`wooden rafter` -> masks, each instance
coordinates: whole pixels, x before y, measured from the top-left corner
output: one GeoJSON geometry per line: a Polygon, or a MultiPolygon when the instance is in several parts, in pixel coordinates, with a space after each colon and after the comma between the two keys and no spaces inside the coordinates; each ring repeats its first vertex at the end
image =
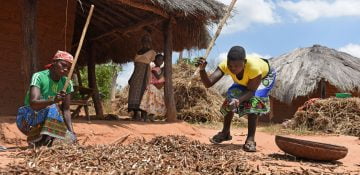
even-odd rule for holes
{"type": "Polygon", "coordinates": [[[129,0],[121,0],[120,3],[130,6],[134,8],[140,9],[143,10],[148,11],[161,16],[165,18],[169,18],[170,16],[164,11],[160,9],[153,6],[151,6],[141,3],[136,2],[129,0]]]}
{"type": "Polygon", "coordinates": [[[123,28],[116,28],[112,30],[109,32],[102,34],[101,35],[96,37],[92,39],[93,41],[98,40],[102,38],[112,34],[115,33],[120,33],[124,35],[125,34],[129,32],[137,31],[142,29],[142,27],[148,26],[150,25],[159,23],[163,21],[163,19],[155,18],[156,19],[151,19],[142,21],[133,25],[129,27],[123,28]]]}
{"type": "MultiPolygon", "coordinates": [[[[117,9],[127,16],[133,19],[134,20],[140,21],[143,19],[140,17],[136,16],[136,15],[125,10],[121,8],[117,9]]],[[[150,28],[161,33],[163,31],[161,31],[157,28],[151,25],[149,25],[150,28]]]]}
{"type": "Polygon", "coordinates": [[[100,11],[102,11],[103,16],[108,18],[112,20],[111,21],[117,25],[120,27],[125,26],[122,24],[119,26],[119,21],[123,21],[125,20],[132,21],[130,20],[124,16],[120,14],[119,13],[116,9],[116,11],[112,9],[113,7],[114,6],[109,4],[102,2],[104,1],[96,1],[96,3],[94,3],[99,9],[100,7],[100,11]]]}

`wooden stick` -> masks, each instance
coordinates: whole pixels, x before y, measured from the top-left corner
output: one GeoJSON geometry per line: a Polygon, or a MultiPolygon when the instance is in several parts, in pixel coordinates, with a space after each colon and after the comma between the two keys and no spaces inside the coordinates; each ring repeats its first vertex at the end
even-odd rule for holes
{"type": "MultiPolygon", "coordinates": [[[[226,21],[230,15],[233,8],[237,0],[232,0],[232,1],[229,6],[225,15],[221,20],[219,24],[216,32],[208,46],[205,54],[203,58],[206,60],[209,55],[209,54],[212,49],[214,45],[215,41],[221,32],[222,29],[226,21]]],[[[198,68],[197,68],[192,77],[192,79],[197,75],[200,69],[198,68]]],[[[191,80],[189,83],[190,86],[191,82],[191,80]]]]}
{"type": "Polygon", "coordinates": [[[76,51],[75,57],[73,62],[69,73],[68,74],[66,82],[63,88],[63,91],[66,92],[66,90],[69,84],[72,77],[73,72],[78,59],[79,54],[83,44],[84,38],[86,34],[87,30],[89,24],[93,13],[94,7],[94,5],[91,5],[91,6],[86,22],[84,27],[82,33],[78,47],[76,51]]]}
{"type": "Polygon", "coordinates": [[[133,134],[130,133],[125,135],[124,135],[119,138],[110,144],[120,144],[124,143],[129,136],[133,134]]]}

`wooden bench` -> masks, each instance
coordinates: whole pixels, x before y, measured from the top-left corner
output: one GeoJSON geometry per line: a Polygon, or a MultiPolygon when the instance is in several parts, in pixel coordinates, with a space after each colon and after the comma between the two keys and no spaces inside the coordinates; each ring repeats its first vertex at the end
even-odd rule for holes
{"type": "Polygon", "coordinates": [[[74,117],[78,116],[81,110],[81,108],[84,108],[87,119],[90,120],[89,109],[88,107],[91,106],[90,102],[90,98],[91,98],[94,92],[94,90],[93,89],[80,86],[74,86],[74,94],[79,93],[81,98],[82,99],[72,100],[70,102],[70,106],[78,106],[73,110],[71,110],[72,112],[71,116],[74,117]]]}

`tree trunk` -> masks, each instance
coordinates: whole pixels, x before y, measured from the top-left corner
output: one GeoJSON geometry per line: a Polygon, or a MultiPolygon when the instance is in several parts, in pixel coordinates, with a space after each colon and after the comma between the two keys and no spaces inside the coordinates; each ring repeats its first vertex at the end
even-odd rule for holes
{"type": "Polygon", "coordinates": [[[117,86],[116,82],[118,75],[119,72],[117,70],[117,66],[118,65],[114,66],[112,80],[110,95],[110,97],[111,101],[115,100],[116,92],[117,88],[116,84],[117,86]]]}
{"type": "Polygon", "coordinates": [[[76,67],[76,72],[75,72],[77,76],[78,80],[78,84],[79,86],[83,86],[82,83],[81,73],[80,72],[79,67],[76,67]]]}
{"type": "Polygon", "coordinates": [[[179,62],[181,62],[183,58],[183,51],[179,52],[179,57],[178,58],[179,62]]]}
{"type": "Polygon", "coordinates": [[[171,19],[166,22],[165,21],[164,30],[164,52],[165,74],[165,85],[164,90],[165,102],[167,110],[166,117],[168,122],[173,122],[177,120],[176,115],[176,109],[173,91],[172,78],[172,28],[171,19]]]}
{"type": "Polygon", "coordinates": [[[24,44],[23,56],[22,65],[22,73],[25,79],[25,83],[24,81],[25,86],[29,86],[31,78],[32,74],[38,71],[37,67],[37,41],[36,34],[37,36],[36,25],[37,4],[37,0],[24,0],[23,18],[23,22],[24,44]]]}
{"type": "Polygon", "coordinates": [[[99,93],[96,82],[95,61],[95,52],[93,48],[92,47],[90,57],[88,61],[88,77],[89,87],[95,90],[94,91],[92,98],[93,98],[95,110],[98,117],[103,117],[103,110],[100,98],[99,93]]]}

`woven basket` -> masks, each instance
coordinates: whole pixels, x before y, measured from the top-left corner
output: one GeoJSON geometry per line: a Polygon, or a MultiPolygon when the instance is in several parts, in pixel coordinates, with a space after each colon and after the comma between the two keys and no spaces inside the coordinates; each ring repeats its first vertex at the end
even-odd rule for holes
{"type": "Polygon", "coordinates": [[[297,139],[281,136],[276,136],[275,141],[278,147],[284,152],[300,158],[304,158],[314,160],[327,161],[331,161],[338,160],[343,158],[347,155],[348,151],[347,147],[316,142],[297,139]]]}

